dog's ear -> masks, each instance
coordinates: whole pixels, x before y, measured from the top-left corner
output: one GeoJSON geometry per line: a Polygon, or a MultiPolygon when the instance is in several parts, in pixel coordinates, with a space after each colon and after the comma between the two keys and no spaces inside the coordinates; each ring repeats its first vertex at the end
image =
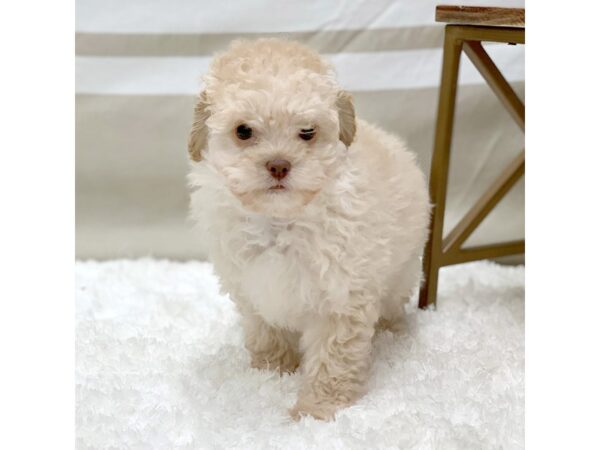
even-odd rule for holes
{"type": "Polygon", "coordinates": [[[339,91],[336,102],[336,106],[338,110],[339,126],[339,138],[348,148],[354,139],[356,131],[356,124],[355,113],[352,96],[345,91],[339,91]]]}
{"type": "Polygon", "coordinates": [[[202,158],[202,151],[207,147],[208,133],[208,129],[206,125],[206,121],[210,115],[206,94],[203,90],[200,94],[197,101],[194,112],[194,120],[188,141],[188,149],[191,159],[195,161],[200,161],[202,158]]]}

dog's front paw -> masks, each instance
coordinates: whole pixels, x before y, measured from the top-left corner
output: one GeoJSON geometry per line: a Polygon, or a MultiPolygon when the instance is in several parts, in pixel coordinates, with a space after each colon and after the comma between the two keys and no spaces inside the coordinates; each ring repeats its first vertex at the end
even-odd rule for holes
{"type": "Polygon", "coordinates": [[[261,370],[270,370],[279,371],[280,374],[289,373],[294,373],[299,366],[300,360],[297,356],[291,352],[289,352],[277,358],[270,358],[263,355],[252,355],[251,367],[261,370]]]}
{"type": "Polygon", "coordinates": [[[293,420],[298,421],[303,417],[309,415],[319,420],[330,421],[335,419],[335,414],[337,410],[346,405],[341,405],[334,402],[326,401],[316,401],[315,399],[307,398],[299,398],[294,407],[289,410],[289,412],[293,420]]]}

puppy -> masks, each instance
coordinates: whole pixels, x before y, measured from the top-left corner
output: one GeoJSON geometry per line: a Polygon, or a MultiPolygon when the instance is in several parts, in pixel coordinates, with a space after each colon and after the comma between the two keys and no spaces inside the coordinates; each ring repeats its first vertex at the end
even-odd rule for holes
{"type": "Polygon", "coordinates": [[[420,257],[426,238],[429,218],[429,203],[424,176],[415,163],[415,158],[399,139],[368,123],[356,119],[351,96],[338,86],[332,66],[311,50],[295,42],[273,39],[234,42],[226,52],[216,56],[210,67],[197,102],[192,130],[189,138],[191,201],[191,215],[206,237],[209,254],[224,291],[229,294],[241,314],[246,347],[250,354],[252,367],[292,373],[302,362],[303,383],[291,415],[296,419],[306,414],[325,421],[333,418],[337,410],[351,404],[363,394],[368,377],[373,336],[377,323],[396,328],[403,314],[404,305],[418,285],[421,276],[420,257]]]}

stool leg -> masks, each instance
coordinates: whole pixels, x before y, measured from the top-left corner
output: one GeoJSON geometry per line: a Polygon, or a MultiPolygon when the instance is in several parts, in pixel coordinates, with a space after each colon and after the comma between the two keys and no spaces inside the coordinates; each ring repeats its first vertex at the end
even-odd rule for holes
{"type": "Polygon", "coordinates": [[[463,41],[456,36],[456,30],[454,26],[450,25],[445,28],[442,75],[439,97],[435,140],[430,172],[429,188],[432,205],[432,217],[428,241],[423,256],[423,281],[420,292],[419,301],[419,307],[424,309],[436,303],[438,276],[439,269],[442,265],[442,249],[443,229],[449,164],[459,66],[463,41]]]}

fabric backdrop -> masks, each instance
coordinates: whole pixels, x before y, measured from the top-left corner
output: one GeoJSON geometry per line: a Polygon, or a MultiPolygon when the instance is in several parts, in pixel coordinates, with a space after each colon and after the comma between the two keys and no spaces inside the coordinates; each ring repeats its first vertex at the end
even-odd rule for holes
{"type": "MultiPolygon", "coordinates": [[[[337,69],[341,85],[355,96],[357,115],[403,137],[417,154],[421,167],[428,173],[432,150],[442,54],[443,26],[434,22],[435,1],[427,0],[365,0],[332,2],[318,1],[231,0],[218,2],[193,0],[76,0],[76,256],[81,259],[149,256],[183,259],[205,257],[202,243],[194,239],[187,217],[188,194],[186,175],[188,167],[186,141],[191,124],[194,98],[201,88],[200,80],[214,52],[225,48],[231,40],[242,37],[283,36],[304,42],[329,58],[337,69]]],[[[476,200],[490,182],[523,147],[523,136],[466,56],[462,57],[445,228],[447,232],[476,200]]],[[[519,182],[467,242],[467,246],[524,237],[523,181],[519,182]]],[[[524,93],[524,46],[490,44],[485,46],[521,98],[524,93]]],[[[459,3],[523,7],[523,1],[463,1],[459,3]]]]}

